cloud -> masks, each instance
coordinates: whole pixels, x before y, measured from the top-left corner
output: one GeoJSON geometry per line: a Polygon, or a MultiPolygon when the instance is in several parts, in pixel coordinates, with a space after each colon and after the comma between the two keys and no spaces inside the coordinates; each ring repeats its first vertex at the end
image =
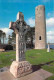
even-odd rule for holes
{"type": "Polygon", "coordinates": [[[47,34],[47,42],[54,43],[54,31],[48,31],[47,34]]]}
{"type": "Polygon", "coordinates": [[[27,22],[31,27],[35,26],[35,19],[31,18],[30,17],[27,21],[27,22]]]}
{"type": "MultiPolygon", "coordinates": [[[[1,30],[6,33],[5,43],[7,44],[8,42],[8,36],[11,35],[12,35],[13,30],[12,30],[8,28],[0,28],[0,30],[1,30]]],[[[2,41],[3,41],[3,40],[2,39],[2,41]]]]}
{"type": "Polygon", "coordinates": [[[48,31],[47,34],[47,36],[54,36],[54,31],[48,31]]]}
{"type": "MultiPolygon", "coordinates": [[[[49,27],[54,27],[54,17],[53,17],[46,19],[46,26],[49,27]]],[[[31,18],[30,17],[27,21],[27,22],[31,27],[35,26],[35,19],[31,18]]]]}
{"type": "Polygon", "coordinates": [[[1,30],[6,33],[7,38],[9,34],[10,35],[11,35],[13,31],[14,30],[12,30],[8,28],[0,28],[0,30],[1,30]]]}
{"type": "Polygon", "coordinates": [[[49,27],[54,27],[54,17],[47,19],[46,20],[46,26],[49,27]]]}

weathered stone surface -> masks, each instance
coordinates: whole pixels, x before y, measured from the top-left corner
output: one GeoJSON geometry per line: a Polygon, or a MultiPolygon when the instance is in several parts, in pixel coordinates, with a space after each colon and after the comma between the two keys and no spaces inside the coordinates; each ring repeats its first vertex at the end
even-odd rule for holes
{"type": "Polygon", "coordinates": [[[24,76],[32,72],[32,65],[27,61],[20,61],[22,62],[13,61],[10,67],[10,71],[14,76],[15,78],[19,77],[24,76]]]}
{"type": "Polygon", "coordinates": [[[32,68],[31,64],[27,61],[25,61],[25,35],[26,33],[30,28],[26,23],[24,20],[24,16],[23,13],[19,12],[17,16],[17,21],[15,22],[10,22],[9,27],[11,29],[13,29],[16,35],[16,61],[13,61],[13,62],[10,68],[10,72],[14,75],[15,78],[23,76],[32,72],[32,68]]]}
{"type": "Polygon", "coordinates": [[[24,19],[23,13],[21,12],[20,11],[17,15],[17,20],[23,21],[24,19]]]}
{"type": "Polygon", "coordinates": [[[27,24],[24,20],[24,16],[22,12],[19,12],[17,15],[17,21],[15,22],[10,22],[9,27],[11,29],[13,29],[16,35],[16,61],[20,62],[18,61],[24,61],[25,59],[25,35],[27,31],[29,31],[30,28],[28,24],[27,26],[27,24]]]}
{"type": "Polygon", "coordinates": [[[35,16],[35,49],[45,49],[46,47],[46,26],[45,13],[45,7],[42,5],[40,5],[36,7],[35,16]]]}

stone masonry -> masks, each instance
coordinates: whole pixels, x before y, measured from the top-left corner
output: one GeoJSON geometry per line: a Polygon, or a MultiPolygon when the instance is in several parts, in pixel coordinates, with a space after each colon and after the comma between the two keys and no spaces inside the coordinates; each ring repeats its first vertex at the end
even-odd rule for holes
{"type": "Polygon", "coordinates": [[[35,49],[45,49],[46,47],[46,26],[45,13],[45,7],[42,5],[40,5],[36,7],[35,12],[35,49]]]}
{"type": "Polygon", "coordinates": [[[10,22],[9,27],[11,29],[13,29],[16,35],[16,61],[13,61],[10,67],[10,71],[14,76],[15,78],[23,76],[32,72],[32,65],[27,61],[25,61],[25,36],[26,32],[30,29],[29,24],[28,26],[24,20],[24,16],[22,12],[19,12],[17,15],[17,21],[15,22],[10,22]]]}

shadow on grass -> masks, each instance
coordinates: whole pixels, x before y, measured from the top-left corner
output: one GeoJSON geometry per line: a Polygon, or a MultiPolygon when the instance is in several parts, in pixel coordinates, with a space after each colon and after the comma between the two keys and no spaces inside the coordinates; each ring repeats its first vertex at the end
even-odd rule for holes
{"type": "Polygon", "coordinates": [[[42,64],[36,65],[32,65],[33,72],[34,72],[42,68],[42,66],[46,65],[50,65],[49,64],[54,62],[54,61],[52,61],[42,64]]]}

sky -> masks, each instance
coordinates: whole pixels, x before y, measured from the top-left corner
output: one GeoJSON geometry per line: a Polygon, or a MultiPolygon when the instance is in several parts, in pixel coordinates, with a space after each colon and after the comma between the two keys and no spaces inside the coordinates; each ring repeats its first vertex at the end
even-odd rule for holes
{"type": "Polygon", "coordinates": [[[4,30],[2,31],[6,32],[7,36],[10,35],[11,35],[12,31],[12,30],[9,29],[9,22],[12,21],[13,21],[13,22],[17,20],[17,14],[19,11],[23,13],[24,14],[24,18],[28,25],[32,26],[31,27],[35,26],[35,7],[37,7],[39,5],[44,5],[45,6],[45,10],[46,22],[46,28],[47,38],[47,42],[54,43],[54,0],[0,0],[0,30],[4,30]]]}

